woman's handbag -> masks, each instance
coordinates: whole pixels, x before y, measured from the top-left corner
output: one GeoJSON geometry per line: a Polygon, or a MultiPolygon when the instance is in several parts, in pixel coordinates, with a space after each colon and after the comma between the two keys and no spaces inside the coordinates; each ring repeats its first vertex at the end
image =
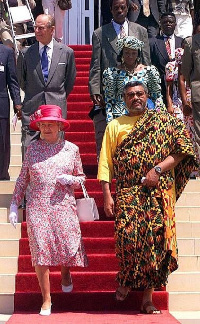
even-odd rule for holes
{"type": "Polygon", "coordinates": [[[68,10],[72,8],[72,4],[71,0],[58,0],[58,5],[61,10],[68,10]]]}
{"type": "Polygon", "coordinates": [[[84,185],[83,182],[81,182],[81,186],[83,191],[84,198],[76,199],[77,213],[79,220],[79,222],[88,222],[92,221],[97,220],[99,219],[99,215],[96,203],[94,199],[95,198],[90,198],[84,185]]]}

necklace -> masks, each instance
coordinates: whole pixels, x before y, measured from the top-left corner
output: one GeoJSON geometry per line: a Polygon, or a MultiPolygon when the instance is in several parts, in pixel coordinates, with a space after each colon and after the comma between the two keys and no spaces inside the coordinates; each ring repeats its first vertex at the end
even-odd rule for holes
{"type": "Polygon", "coordinates": [[[133,74],[135,69],[135,67],[132,69],[131,70],[127,68],[125,64],[124,63],[124,68],[127,73],[129,74],[133,74]]]}

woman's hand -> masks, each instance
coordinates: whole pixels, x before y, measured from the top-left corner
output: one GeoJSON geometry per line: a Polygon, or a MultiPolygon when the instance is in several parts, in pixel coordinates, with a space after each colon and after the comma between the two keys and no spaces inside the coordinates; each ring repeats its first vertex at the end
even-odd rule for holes
{"type": "Polygon", "coordinates": [[[60,183],[62,185],[67,185],[71,186],[72,185],[74,181],[73,180],[73,176],[71,176],[73,175],[64,174],[56,176],[56,181],[60,183]]]}

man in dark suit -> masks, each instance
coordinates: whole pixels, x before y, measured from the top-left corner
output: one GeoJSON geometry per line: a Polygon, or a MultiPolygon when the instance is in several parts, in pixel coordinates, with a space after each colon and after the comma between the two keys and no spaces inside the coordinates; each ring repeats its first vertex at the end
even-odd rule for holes
{"type": "Polygon", "coordinates": [[[165,0],[149,0],[149,8],[148,6],[149,11],[145,12],[144,9],[144,4],[146,0],[132,0],[132,1],[138,8],[138,10],[132,10],[130,11],[128,16],[129,20],[137,23],[141,25],[147,29],[149,37],[153,37],[157,35],[159,30],[159,23],[160,15],[166,11],[165,8],[165,0]]]}
{"type": "MultiPolygon", "coordinates": [[[[122,35],[123,30],[124,36],[134,36],[145,43],[142,52],[143,64],[150,65],[150,56],[148,38],[147,32],[145,28],[137,24],[128,21],[127,16],[129,5],[129,0],[110,0],[110,6],[113,19],[110,23],[103,26],[94,31],[92,39],[92,56],[90,68],[89,83],[89,87],[91,98],[94,104],[101,107],[105,106],[102,94],[102,74],[105,69],[109,67],[113,67],[117,65],[117,51],[116,42],[122,35]]],[[[101,108],[98,113],[95,115],[93,120],[95,129],[95,133],[97,148],[97,155],[99,155],[102,140],[106,125],[106,119],[102,112],[101,108]]]]}
{"type": "Polygon", "coordinates": [[[55,19],[49,15],[42,14],[38,16],[35,22],[35,34],[37,42],[28,49],[24,55],[21,55],[21,59],[18,59],[18,68],[20,84],[25,93],[25,95],[22,107],[22,144],[25,149],[29,145],[31,140],[38,136],[37,132],[29,130],[29,116],[34,113],[39,106],[43,104],[55,104],[60,106],[62,110],[62,117],[67,118],[67,105],[66,100],[73,87],[75,80],[76,72],[74,54],[73,50],[65,45],[57,42],[53,39],[53,35],[55,26],[55,19]],[[46,70],[44,69],[43,60],[47,63],[46,70]]]}
{"type": "Polygon", "coordinates": [[[9,180],[10,178],[8,171],[9,167],[10,159],[10,102],[9,98],[8,89],[12,100],[14,105],[14,109],[19,110],[21,109],[20,89],[17,78],[15,61],[14,52],[13,50],[4,45],[0,44],[0,180],[9,180]]]}
{"type": "Polygon", "coordinates": [[[165,71],[165,67],[167,63],[175,58],[175,49],[181,47],[182,43],[182,38],[175,36],[174,32],[176,25],[176,19],[174,14],[170,12],[165,12],[167,13],[162,14],[160,21],[161,29],[161,34],[149,39],[150,45],[151,60],[152,64],[156,66],[160,74],[161,80],[161,87],[162,91],[163,99],[166,105],[166,92],[165,71]],[[169,48],[167,47],[167,43],[170,44],[170,54],[169,52],[169,48]]]}

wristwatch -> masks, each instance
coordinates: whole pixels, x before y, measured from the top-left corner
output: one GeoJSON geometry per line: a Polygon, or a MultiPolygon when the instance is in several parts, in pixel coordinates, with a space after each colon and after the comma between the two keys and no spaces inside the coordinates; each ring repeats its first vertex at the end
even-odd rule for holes
{"type": "Polygon", "coordinates": [[[157,174],[161,175],[162,170],[161,167],[157,166],[154,167],[154,168],[157,174]]]}

